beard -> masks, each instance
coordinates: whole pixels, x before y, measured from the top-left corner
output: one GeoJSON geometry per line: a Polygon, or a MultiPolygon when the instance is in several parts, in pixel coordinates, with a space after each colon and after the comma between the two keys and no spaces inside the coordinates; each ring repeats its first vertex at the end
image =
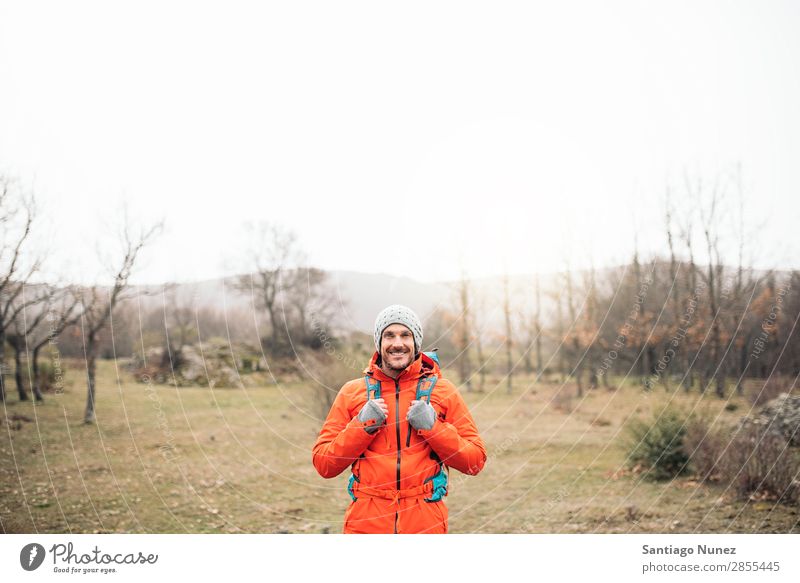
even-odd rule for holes
{"type": "Polygon", "coordinates": [[[395,371],[402,371],[413,362],[414,356],[412,351],[404,353],[394,353],[388,352],[386,358],[382,358],[383,364],[389,369],[395,371]],[[392,358],[398,355],[405,357],[403,358],[392,358]]]}

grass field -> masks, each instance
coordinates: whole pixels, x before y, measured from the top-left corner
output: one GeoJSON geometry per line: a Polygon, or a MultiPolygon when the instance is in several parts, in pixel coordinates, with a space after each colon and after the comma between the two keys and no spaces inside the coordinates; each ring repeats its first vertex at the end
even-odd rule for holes
{"type": "MultiPolygon", "coordinates": [[[[307,384],[267,385],[243,389],[177,388],[136,383],[115,361],[98,362],[97,424],[82,424],[85,395],[84,377],[77,364],[67,372],[62,394],[48,394],[45,404],[19,403],[12,388],[0,414],[0,530],[7,533],[181,532],[340,533],[347,501],[346,472],[333,480],[323,480],[312,467],[310,451],[321,423],[313,415],[313,389],[307,384]]],[[[601,389],[588,392],[584,400],[552,400],[560,384],[531,385],[520,377],[511,396],[502,385],[489,383],[486,392],[465,394],[490,455],[484,471],[474,478],[452,472],[449,503],[451,532],[511,533],[767,532],[774,533],[800,532],[800,510],[766,501],[739,503],[724,486],[702,486],[689,476],[664,483],[647,482],[625,470],[624,421],[631,416],[648,416],[668,399],[660,388],[647,395],[631,384],[612,392],[601,389]]],[[[750,406],[743,400],[724,401],[680,394],[675,398],[683,407],[703,409],[723,423],[734,423],[750,406]]]]}

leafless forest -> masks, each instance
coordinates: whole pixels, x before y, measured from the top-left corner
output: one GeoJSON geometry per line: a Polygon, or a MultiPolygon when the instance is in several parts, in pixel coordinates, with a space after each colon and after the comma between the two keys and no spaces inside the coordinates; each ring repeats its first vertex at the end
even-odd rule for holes
{"type": "MultiPolygon", "coordinates": [[[[770,224],[752,225],[748,219],[738,171],[710,178],[688,176],[658,195],[662,221],[646,228],[658,232],[662,243],[659,252],[641,251],[636,230],[632,230],[629,259],[620,265],[587,266],[585,259],[557,244],[546,252],[563,256],[563,270],[540,274],[532,264],[531,274],[476,278],[466,273],[458,281],[440,282],[441,294],[424,315],[426,349],[438,349],[445,369],[465,393],[523,396],[543,385],[555,387],[553,403],[580,400],[592,392],[614,393],[624,386],[637,388],[626,399],[644,398],[650,394],[692,395],[709,400],[746,399],[756,407],[796,397],[800,360],[797,323],[800,312],[800,270],[756,267],[752,258],[770,253],[760,246],[759,232],[770,224]]],[[[85,393],[84,424],[96,423],[98,394],[118,390],[112,381],[105,386],[96,374],[98,361],[119,361],[124,378],[143,385],[231,388],[296,381],[312,388],[315,416],[322,420],[340,383],[358,376],[371,352],[371,330],[355,325],[349,311],[370,297],[379,305],[399,301],[363,286],[349,299],[331,285],[330,273],[308,264],[306,250],[290,227],[274,223],[246,223],[251,244],[230,254],[247,262],[248,272],[218,281],[141,286],[131,284],[140,257],[159,237],[164,224],[138,225],[124,216],[118,223],[115,253],[104,265],[107,281],[91,285],[43,277],[47,256],[36,243],[43,234],[35,196],[8,176],[0,185],[0,401],[46,403],[63,388],[63,361],[81,364],[85,393]]],[[[713,433],[710,427],[665,413],[639,431],[639,442],[631,449],[631,467],[667,478],[682,474],[690,459],[695,471],[712,482],[727,474],[737,481],[751,460],[766,459],[766,467],[736,486],[743,497],[755,493],[795,504],[800,494],[796,451],[800,416],[777,407],[780,414],[756,426],[740,425],[755,434],[713,433]],[[676,438],[693,447],[663,464],[676,438]],[[656,428],[667,433],[667,444],[648,442],[656,428]],[[657,453],[639,451],[643,442],[657,453]]]]}

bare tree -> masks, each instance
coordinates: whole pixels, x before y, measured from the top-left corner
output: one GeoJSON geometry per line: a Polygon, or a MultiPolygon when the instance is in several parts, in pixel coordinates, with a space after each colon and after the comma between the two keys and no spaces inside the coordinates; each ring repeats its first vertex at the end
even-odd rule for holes
{"type": "Polygon", "coordinates": [[[688,308],[692,307],[692,318],[686,322],[686,333],[684,339],[685,350],[682,352],[686,355],[683,361],[685,370],[684,377],[684,388],[686,392],[690,391],[694,384],[694,368],[691,361],[691,351],[696,348],[699,350],[700,341],[696,341],[697,333],[701,326],[701,319],[695,316],[696,308],[691,305],[695,301],[694,295],[698,289],[698,270],[695,260],[695,251],[693,239],[693,230],[692,215],[688,214],[680,229],[680,235],[685,245],[688,256],[688,272],[685,284],[685,291],[684,314],[688,313],[688,308]]]}
{"type": "Polygon", "coordinates": [[[252,294],[255,307],[267,312],[271,329],[271,350],[278,353],[285,343],[282,334],[281,315],[279,311],[281,305],[280,300],[283,294],[293,283],[287,272],[299,263],[300,253],[297,242],[296,236],[293,232],[273,223],[262,222],[255,225],[251,224],[247,225],[251,238],[250,247],[248,251],[252,272],[238,277],[234,286],[240,291],[252,294]]]}
{"type": "Polygon", "coordinates": [[[555,304],[556,310],[555,335],[556,337],[556,349],[558,356],[558,366],[562,381],[565,381],[569,373],[569,369],[566,344],[567,326],[565,322],[565,311],[564,306],[565,300],[564,295],[564,288],[560,286],[556,286],[556,288],[548,292],[549,296],[555,304]]]}
{"type": "Polygon", "coordinates": [[[284,328],[290,330],[293,344],[297,341],[314,346],[318,343],[320,334],[330,337],[336,319],[337,311],[341,306],[342,301],[337,299],[335,294],[328,284],[329,274],[318,268],[300,266],[288,272],[285,279],[287,283],[282,292],[281,303],[284,307],[284,328]]]}
{"type": "Polygon", "coordinates": [[[49,344],[57,350],[57,340],[66,328],[77,323],[80,319],[79,306],[79,299],[73,286],[61,288],[49,286],[48,300],[45,308],[46,318],[33,328],[31,335],[32,353],[32,391],[37,401],[43,401],[42,386],[43,382],[40,370],[39,361],[40,351],[44,346],[49,344]]]}
{"type": "Polygon", "coordinates": [[[466,388],[468,392],[472,392],[472,370],[470,358],[470,349],[472,341],[472,335],[471,326],[472,322],[471,313],[471,295],[472,297],[471,283],[464,272],[456,285],[457,299],[457,303],[459,307],[459,313],[456,323],[456,347],[459,352],[458,357],[458,362],[459,374],[462,382],[466,384],[466,388]]]}
{"type": "Polygon", "coordinates": [[[568,264],[563,276],[565,283],[565,288],[567,293],[566,302],[567,308],[572,330],[568,335],[572,356],[574,363],[571,371],[576,381],[578,398],[583,398],[583,383],[582,376],[583,360],[580,347],[580,339],[576,329],[578,319],[576,301],[574,290],[572,271],[568,264]]]}
{"type": "MultiPolygon", "coordinates": [[[[27,401],[28,397],[23,374],[24,368],[22,355],[27,353],[29,338],[44,320],[47,314],[47,308],[51,299],[51,289],[45,285],[31,285],[27,287],[23,285],[19,297],[19,307],[11,311],[13,315],[6,336],[7,341],[14,351],[15,373],[15,379],[20,401],[27,401]]],[[[39,393],[36,400],[42,400],[39,393]]]]}
{"type": "MultiPolygon", "coordinates": [[[[541,309],[541,289],[540,274],[535,273],[532,288],[526,295],[527,299],[519,311],[519,320],[524,339],[523,354],[526,374],[530,375],[535,370],[538,377],[542,375],[542,337],[543,331],[541,309]]],[[[533,390],[533,384],[530,389],[533,390]]]]}
{"type": "Polygon", "coordinates": [[[738,379],[735,389],[738,395],[743,395],[743,383],[739,380],[748,373],[750,352],[748,348],[753,337],[753,327],[747,325],[750,306],[757,293],[761,279],[765,278],[769,281],[774,273],[770,270],[761,278],[755,278],[753,270],[745,267],[745,250],[748,239],[745,227],[744,189],[741,166],[737,164],[731,177],[737,200],[734,230],[737,241],[737,262],[735,275],[730,287],[728,317],[726,325],[731,332],[730,337],[729,351],[736,354],[736,375],[738,379]]]}
{"type": "Polygon", "coordinates": [[[14,317],[6,338],[15,353],[15,378],[20,400],[28,400],[24,381],[22,355],[30,354],[30,373],[31,389],[37,402],[43,401],[42,386],[39,363],[39,355],[43,346],[48,343],[55,343],[57,338],[67,326],[75,323],[79,317],[74,315],[77,299],[69,288],[60,289],[47,283],[24,287],[20,297],[21,309],[14,310],[14,317]]]}
{"type": "Polygon", "coordinates": [[[543,372],[542,355],[542,333],[543,329],[542,325],[541,306],[541,286],[540,275],[537,271],[535,275],[535,293],[534,291],[535,306],[533,320],[533,328],[535,335],[536,374],[540,376],[543,372]]]}
{"type": "Polygon", "coordinates": [[[510,297],[510,286],[508,273],[505,273],[503,280],[503,297],[504,331],[504,343],[506,351],[507,363],[506,373],[507,379],[507,390],[510,395],[513,388],[513,372],[514,368],[512,350],[513,352],[513,328],[511,315],[512,311],[510,297]]]}
{"type": "MultiPolygon", "coordinates": [[[[725,268],[720,255],[718,225],[720,209],[723,193],[718,177],[710,189],[708,204],[700,204],[701,227],[706,245],[706,251],[708,264],[705,270],[700,272],[707,286],[711,325],[709,349],[710,353],[704,372],[703,391],[711,380],[715,380],[715,389],[718,396],[723,397],[725,393],[725,382],[726,374],[722,351],[722,327],[723,319],[719,316],[722,308],[722,285],[725,268]]],[[[693,189],[693,195],[703,201],[706,195],[702,182],[699,178],[694,185],[687,180],[687,186],[693,189]]]]}
{"type": "Polygon", "coordinates": [[[114,276],[114,282],[110,289],[101,287],[97,285],[81,288],[79,292],[80,303],[82,308],[81,323],[85,339],[85,352],[87,371],[87,399],[84,419],[84,423],[93,423],[95,419],[96,361],[98,354],[99,335],[109,320],[115,307],[122,301],[130,298],[125,294],[137,258],[141,250],[163,229],[163,223],[159,222],[148,229],[141,229],[135,236],[131,232],[131,227],[126,215],[120,236],[122,245],[122,255],[114,276]]]}
{"type": "Polygon", "coordinates": [[[485,389],[487,369],[487,364],[484,353],[484,338],[485,328],[484,323],[487,309],[486,300],[486,296],[484,292],[476,289],[474,294],[473,305],[470,316],[470,327],[474,332],[474,340],[476,353],[478,378],[478,392],[483,392],[485,389]]]}
{"type": "MultiPolygon", "coordinates": [[[[671,286],[669,296],[666,300],[671,304],[673,321],[669,336],[676,337],[681,331],[682,314],[681,286],[679,280],[681,264],[677,257],[675,244],[673,208],[672,204],[671,189],[667,186],[664,211],[666,237],[670,256],[669,271],[671,286]]],[[[680,362],[683,353],[679,342],[670,348],[673,355],[666,366],[662,380],[667,390],[669,390],[669,377],[672,363],[680,362]]]]}
{"type": "Polygon", "coordinates": [[[634,282],[633,288],[636,310],[632,325],[626,339],[635,353],[634,367],[638,363],[640,376],[643,387],[648,391],[652,385],[651,374],[653,370],[655,333],[651,325],[654,319],[653,315],[648,309],[650,290],[655,287],[658,262],[655,256],[650,262],[649,272],[644,275],[641,264],[637,232],[634,242],[634,253],[632,262],[634,282]]]}
{"type": "MultiPolygon", "coordinates": [[[[786,360],[788,366],[789,374],[796,376],[800,375],[800,331],[797,326],[789,325],[783,327],[784,332],[781,345],[786,347],[788,354],[786,360]]],[[[784,312],[784,317],[787,322],[793,322],[800,321],[800,271],[794,269],[787,280],[787,285],[790,291],[786,304],[786,308],[784,312]]]]}
{"type": "MultiPolygon", "coordinates": [[[[181,286],[176,283],[167,283],[161,288],[162,300],[162,306],[158,318],[158,327],[163,328],[164,340],[164,348],[160,365],[162,371],[175,371],[183,365],[183,350],[190,342],[190,336],[197,337],[197,333],[193,334],[195,321],[195,315],[191,306],[193,302],[186,299],[187,294],[193,298],[196,290],[195,285],[181,286]]],[[[155,311],[150,317],[155,325],[156,315],[155,311]]]]}
{"type": "Polygon", "coordinates": [[[599,334],[598,311],[598,301],[596,285],[596,276],[594,264],[592,264],[591,268],[588,272],[584,272],[584,285],[586,292],[586,306],[581,324],[581,343],[583,352],[586,356],[589,373],[589,389],[597,388],[598,384],[598,378],[596,362],[596,351],[595,347],[599,334]]]}
{"type": "MultiPolygon", "coordinates": [[[[41,258],[35,257],[24,265],[23,250],[29,240],[36,215],[36,208],[33,196],[24,196],[18,192],[14,183],[6,177],[0,177],[0,224],[3,228],[0,238],[0,401],[5,401],[5,377],[7,370],[5,359],[5,346],[8,335],[8,329],[26,307],[40,300],[36,297],[23,302],[20,298],[25,287],[41,266],[41,258]]],[[[20,399],[25,400],[28,396],[20,390],[20,399]]]]}

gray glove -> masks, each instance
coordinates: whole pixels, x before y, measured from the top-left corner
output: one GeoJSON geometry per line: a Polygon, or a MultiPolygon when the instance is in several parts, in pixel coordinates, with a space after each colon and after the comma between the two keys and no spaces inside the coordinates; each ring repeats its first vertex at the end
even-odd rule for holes
{"type": "Polygon", "coordinates": [[[379,430],[382,423],[385,421],[386,417],[379,405],[374,400],[368,400],[358,415],[358,419],[362,424],[374,419],[376,422],[375,424],[364,428],[367,433],[373,434],[379,430]]]}
{"type": "Polygon", "coordinates": [[[407,415],[407,419],[412,427],[415,429],[429,430],[433,428],[436,418],[436,414],[435,410],[430,404],[422,400],[420,400],[413,403],[409,409],[407,415]]]}

